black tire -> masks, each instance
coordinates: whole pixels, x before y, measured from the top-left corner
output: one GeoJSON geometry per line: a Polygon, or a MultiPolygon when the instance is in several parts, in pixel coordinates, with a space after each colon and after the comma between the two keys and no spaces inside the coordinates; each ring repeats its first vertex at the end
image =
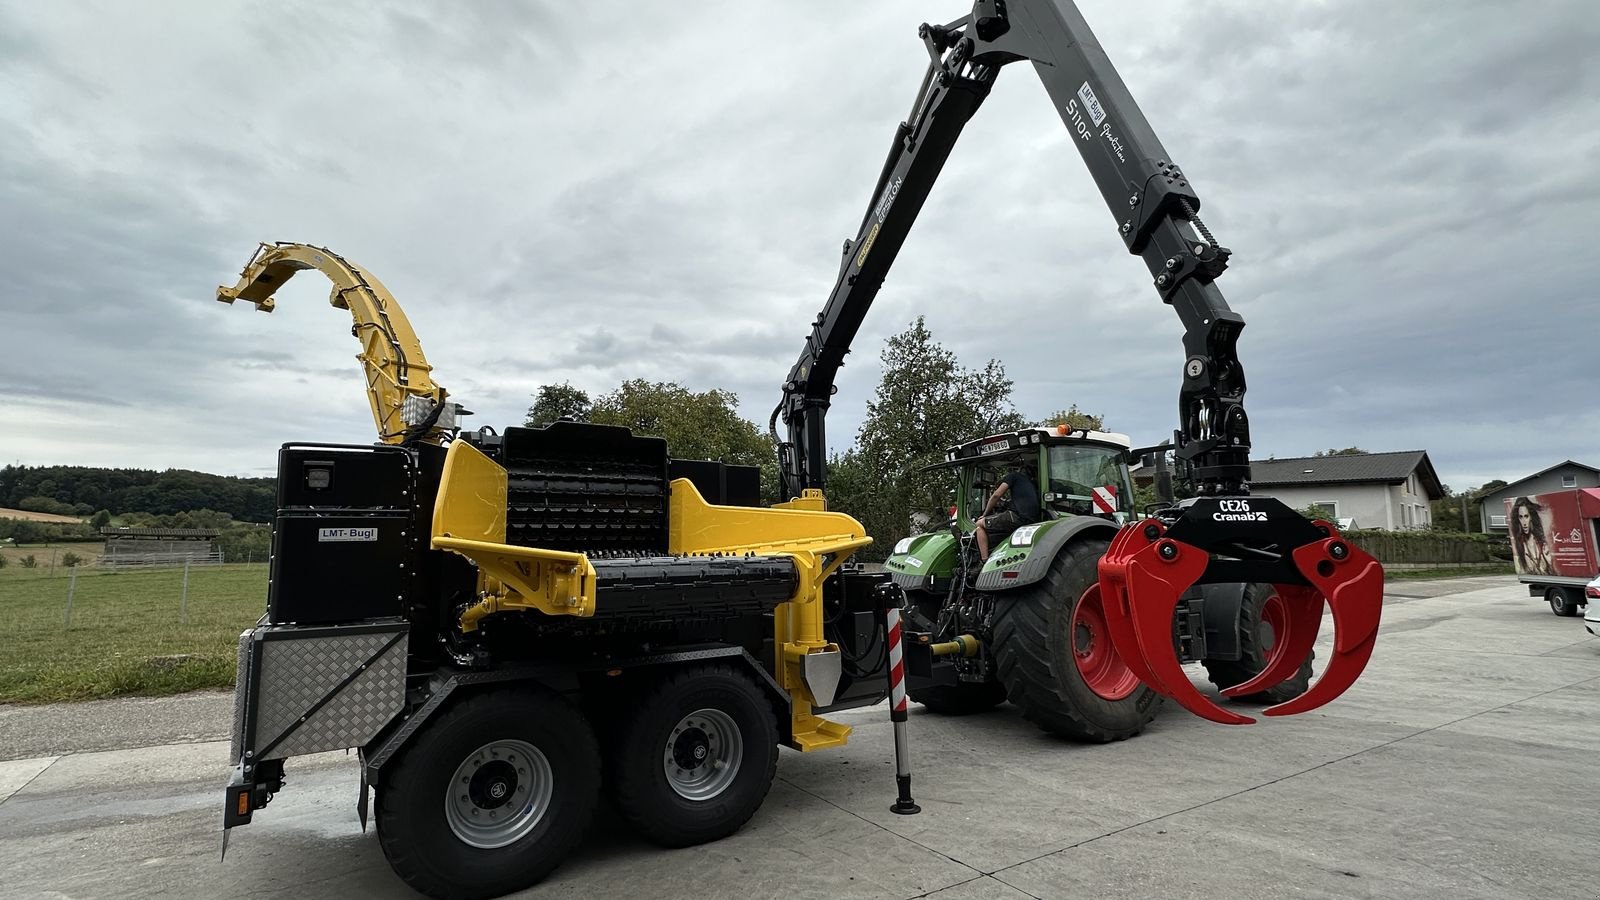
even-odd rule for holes
{"type": "MultiPolygon", "coordinates": [[[[1238,660],[1201,660],[1211,683],[1221,690],[1249,681],[1263,670],[1278,637],[1270,624],[1263,624],[1263,608],[1275,591],[1270,584],[1257,583],[1245,585],[1237,623],[1241,654],[1238,660]]],[[[1311,680],[1315,650],[1309,652],[1294,675],[1269,689],[1235,699],[1241,702],[1268,704],[1282,703],[1306,692],[1311,680]]]]}
{"type": "Polygon", "coordinates": [[[1579,604],[1575,602],[1565,587],[1547,587],[1546,598],[1554,614],[1561,617],[1576,617],[1579,612],[1579,604]]]}
{"type": "Polygon", "coordinates": [[[778,737],[775,708],[755,680],[731,666],[719,665],[676,669],[638,693],[619,727],[620,740],[609,755],[609,785],[619,812],[646,838],[665,847],[682,847],[720,839],[740,829],[763,803],[775,775],[778,737]],[[698,747],[707,750],[699,759],[713,759],[730,745],[728,739],[715,740],[717,732],[730,726],[736,730],[741,749],[736,771],[714,795],[698,798],[683,794],[695,790],[669,778],[666,759],[669,739],[677,747],[679,778],[717,777],[712,770],[698,771],[705,763],[695,761],[698,747]],[[716,710],[723,719],[713,722],[692,716],[700,710],[716,710]]]}
{"type": "Polygon", "coordinates": [[[395,872],[414,889],[435,898],[476,898],[497,896],[525,888],[543,879],[577,846],[597,808],[600,780],[598,747],[587,721],[563,699],[538,687],[490,691],[462,699],[437,715],[383,773],[376,800],[376,832],[385,855],[395,872]],[[491,848],[471,845],[451,822],[450,806],[460,770],[495,742],[519,742],[536,748],[547,766],[542,783],[537,767],[531,777],[523,766],[521,781],[504,769],[516,755],[480,767],[466,789],[484,797],[510,789],[513,799],[521,790],[541,791],[541,784],[549,784],[549,799],[530,830],[507,845],[491,848]],[[487,775],[487,787],[477,783],[487,775]]]}
{"type": "Polygon", "coordinates": [[[991,709],[1006,701],[1007,689],[996,680],[982,683],[963,682],[952,685],[934,686],[908,692],[909,698],[936,714],[951,715],[967,715],[991,709]]]}
{"type": "Polygon", "coordinates": [[[1087,685],[1074,660],[1073,612],[1085,593],[1098,579],[1097,565],[1109,542],[1099,538],[1080,538],[1061,548],[1044,578],[1034,584],[1000,594],[996,599],[993,634],[998,673],[1010,701],[1030,720],[1046,731],[1084,741],[1101,743],[1125,739],[1139,734],[1158,712],[1163,698],[1143,683],[1122,699],[1108,702],[1087,685]]]}

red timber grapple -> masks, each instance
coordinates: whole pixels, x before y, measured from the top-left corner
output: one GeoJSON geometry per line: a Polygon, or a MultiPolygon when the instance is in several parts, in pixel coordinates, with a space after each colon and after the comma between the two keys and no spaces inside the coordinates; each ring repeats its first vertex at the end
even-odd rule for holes
{"type": "MultiPolygon", "coordinates": [[[[1243,724],[1254,720],[1222,708],[1195,689],[1180,667],[1183,660],[1202,661],[1225,695],[1273,701],[1268,716],[1304,712],[1337,697],[1358,678],[1373,650],[1382,601],[1382,568],[1323,521],[1310,522],[1275,499],[1249,496],[1251,435],[1243,401],[1247,382],[1235,346],[1245,320],[1228,306],[1216,284],[1231,256],[1198,217],[1202,203],[1187,174],[1164,148],[1072,0],[979,0],[961,20],[918,29],[930,60],[909,119],[899,125],[856,236],[846,241],[835,285],[790,373],[772,419],[785,497],[822,497],[826,478],[825,420],[839,366],[955,143],[1006,65],[1030,62],[1087,166],[1129,252],[1143,259],[1158,297],[1177,313],[1184,327],[1179,422],[1171,448],[1178,471],[1197,497],[1141,519],[1130,509],[1051,507],[1050,497],[1086,497],[1108,480],[1058,493],[1043,483],[1045,520],[1026,532],[1030,548],[1013,537],[980,566],[959,534],[934,565],[894,572],[897,557],[917,564],[935,561],[898,548],[887,565],[908,595],[907,617],[933,629],[906,637],[911,697],[932,709],[977,710],[1009,698],[1045,728],[1099,741],[1127,737],[1149,720],[1149,697],[1128,676],[1213,722],[1243,724]],[[1334,615],[1333,651],[1319,679],[1302,693],[1325,602],[1334,615]],[[1235,658],[1210,658],[1201,624],[1226,607],[1234,613],[1224,627],[1235,658]],[[1099,725],[1070,710],[1072,694],[1083,708],[1129,706],[1122,718],[1099,725]],[[933,661],[918,658],[921,640],[958,671],[938,682],[933,661]],[[1272,635],[1272,646],[1243,647],[1234,625],[1272,635]],[[786,441],[776,434],[779,417],[787,428],[786,441]],[[1008,636],[1026,645],[1008,652],[1008,636]]],[[[962,191],[983,196],[982,177],[962,191]]],[[[1031,448],[1012,446],[999,451],[1025,456],[1031,448]]]]}

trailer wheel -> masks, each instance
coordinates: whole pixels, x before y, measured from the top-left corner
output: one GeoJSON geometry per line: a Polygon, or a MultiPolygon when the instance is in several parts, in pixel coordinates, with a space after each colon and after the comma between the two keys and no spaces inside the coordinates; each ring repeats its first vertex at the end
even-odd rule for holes
{"type": "MultiPolygon", "coordinates": [[[[1286,648],[1277,641],[1287,626],[1287,609],[1271,584],[1253,583],[1244,586],[1237,623],[1241,658],[1234,660],[1201,660],[1210,681],[1220,690],[1244,683],[1266,669],[1286,648]]],[[[1311,679],[1315,652],[1310,651],[1294,675],[1274,687],[1237,699],[1249,703],[1281,703],[1305,693],[1311,679]]]]}
{"type": "Polygon", "coordinates": [[[908,697],[936,714],[951,715],[966,715],[986,711],[1004,702],[1007,696],[1006,687],[997,681],[982,682],[961,682],[954,685],[944,685],[932,686],[909,692],[908,697]]]}
{"type": "Polygon", "coordinates": [[[1043,579],[1034,584],[998,595],[995,604],[993,635],[1000,680],[1007,687],[1008,699],[1043,730],[1085,741],[1108,742],[1135,736],[1153,719],[1161,704],[1161,696],[1138,681],[1122,660],[1106,632],[1098,585],[1098,561],[1109,545],[1103,538],[1080,538],[1061,548],[1043,579]]]}
{"type": "Polygon", "coordinates": [[[774,707],[751,677],[730,667],[718,665],[675,670],[639,693],[621,725],[618,742],[609,755],[609,784],[621,814],[647,839],[666,847],[688,846],[723,838],[743,826],[764,801],[775,774],[778,736],[774,707]]]}
{"type": "Polygon", "coordinates": [[[575,847],[596,811],[599,787],[598,751],[592,731],[582,716],[563,699],[537,688],[491,691],[466,698],[437,715],[384,772],[377,791],[376,822],[380,844],[394,871],[414,889],[436,898],[472,898],[496,896],[524,888],[546,877],[575,847]]]}
{"type": "Polygon", "coordinates": [[[1573,617],[1578,615],[1580,604],[1574,601],[1567,589],[1556,586],[1551,586],[1546,589],[1546,599],[1555,615],[1563,617],[1573,617]]]}

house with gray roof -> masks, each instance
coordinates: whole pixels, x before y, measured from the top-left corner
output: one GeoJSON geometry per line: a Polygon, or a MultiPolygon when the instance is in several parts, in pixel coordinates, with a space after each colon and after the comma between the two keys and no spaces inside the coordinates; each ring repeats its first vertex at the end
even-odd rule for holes
{"type": "Polygon", "coordinates": [[[1483,495],[1481,511],[1481,528],[1486,533],[1505,533],[1507,529],[1504,505],[1505,498],[1534,495],[1570,489],[1600,487],[1600,469],[1568,459],[1483,495]]]}
{"type": "Polygon", "coordinates": [[[1415,450],[1354,455],[1252,460],[1251,494],[1274,497],[1296,510],[1314,506],[1323,507],[1325,517],[1345,528],[1381,529],[1394,531],[1427,529],[1431,523],[1430,502],[1444,497],[1443,487],[1425,450],[1415,450]]]}

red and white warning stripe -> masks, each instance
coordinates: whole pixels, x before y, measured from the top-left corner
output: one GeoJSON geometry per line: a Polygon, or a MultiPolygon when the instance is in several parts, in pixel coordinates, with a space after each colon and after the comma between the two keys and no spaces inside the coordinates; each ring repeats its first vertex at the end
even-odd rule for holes
{"type": "Polygon", "coordinates": [[[904,684],[904,669],[902,653],[902,630],[899,609],[889,608],[886,612],[888,631],[890,673],[889,671],[892,713],[905,713],[907,709],[907,697],[904,684]]]}
{"type": "Polygon", "coordinates": [[[1117,510],[1116,494],[1117,490],[1115,486],[1104,486],[1092,488],[1092,500],[1094,508],[1097,512],[1108,514],[1114,514],[1117,510]]]}

